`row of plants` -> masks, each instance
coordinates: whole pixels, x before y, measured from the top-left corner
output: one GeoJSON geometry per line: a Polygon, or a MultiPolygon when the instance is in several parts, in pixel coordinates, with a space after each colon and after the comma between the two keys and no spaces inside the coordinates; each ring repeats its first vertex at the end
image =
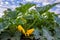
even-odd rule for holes
{"type": "Polygon", "coordinates": [[[0,38],[1,40],[60,40],[60,18],[58,17],[60,15],[53,12],[49,12],[49,9],[53,8],[54,6],[56,6],[57,4],[60,4],[60,2],[59,3],[49,4],[45,6],[39,7],[36,6],[36,4],[33,4],[33,3],[26,3],[26,4],[22,4],[20,3],[20,6],[15,8],[15,10],[12,10],[8,8],[7,10],[4,11],[4,15],[0,18],[0,38]],[[34,6],[35,9],[30,9],[32,7],[34,6]],[[30,9],[30,10],[29,10],[30,9]]]}

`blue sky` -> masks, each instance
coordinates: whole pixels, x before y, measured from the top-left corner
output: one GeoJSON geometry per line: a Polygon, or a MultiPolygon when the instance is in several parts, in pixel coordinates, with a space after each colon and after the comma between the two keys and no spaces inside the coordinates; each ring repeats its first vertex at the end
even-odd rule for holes
{"type": "MultiPolygon", "coordinates": [[[[36,3],[38,7],[39,6],[43,6],[49,4],[55,3],[56,2],[60,2],[60,0],[0,0],[0,17],[3,15],[3,11],[7,9],[8,8],[14,9],[15,8],[20,5],[19,4],[19,3],[23,3],[24,4],[28,2],[36,3]]],[[[58,5],[54,7],[49,11],[53,11],[57,13],[60,13],[59,10],[60,12],[60,5],[58,5]]]]}

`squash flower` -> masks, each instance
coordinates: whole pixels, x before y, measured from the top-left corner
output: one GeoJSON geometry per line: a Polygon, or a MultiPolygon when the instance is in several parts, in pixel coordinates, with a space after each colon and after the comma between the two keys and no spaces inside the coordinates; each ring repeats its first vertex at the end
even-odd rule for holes
{"type": "Polygon", "coordinates": [[[20,25],[18,25],[18,30],[24,34],[25,36],[29,36],[34,32],[34,28],[30,29],[25,32],[24,28],[20,25]]]}

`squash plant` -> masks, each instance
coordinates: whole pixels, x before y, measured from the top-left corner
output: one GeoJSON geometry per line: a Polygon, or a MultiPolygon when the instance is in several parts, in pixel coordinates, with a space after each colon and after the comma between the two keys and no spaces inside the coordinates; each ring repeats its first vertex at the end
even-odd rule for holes
{"type": "Polygon", "coordinates": [[[20,5],[20,6],[15,8],[15,10],[8,9],[4,11],[4,15],[0,18],[0,39],[3,40],[60,40],[60,20],[59,22],[60,18],[58,16],[60,15],[53,13],[55,12],[49,12],[48,10],[57,5],[58,4],[60,4],[60,1],[59,3],[49,4],[45,6],[41,7],[37,7],[36,4],[31,3],[21,4],[20,5]],[[35,6],[34,8],[36,9],[34,9],[28,10],[32,7],[35,6]]]}

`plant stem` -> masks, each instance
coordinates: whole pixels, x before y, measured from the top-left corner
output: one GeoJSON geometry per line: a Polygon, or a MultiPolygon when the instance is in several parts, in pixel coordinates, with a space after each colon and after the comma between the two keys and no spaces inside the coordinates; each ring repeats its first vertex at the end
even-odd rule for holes
{"type": "Polygon", "coordinates": [[[37,17],[34,21],[27,29],[31,28],[35,23],[37,21],[37,17]]]}

